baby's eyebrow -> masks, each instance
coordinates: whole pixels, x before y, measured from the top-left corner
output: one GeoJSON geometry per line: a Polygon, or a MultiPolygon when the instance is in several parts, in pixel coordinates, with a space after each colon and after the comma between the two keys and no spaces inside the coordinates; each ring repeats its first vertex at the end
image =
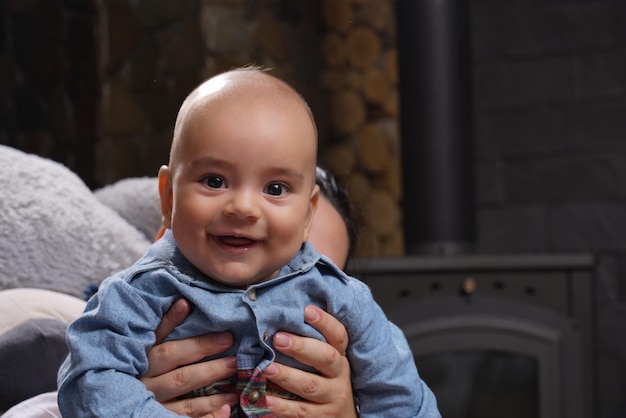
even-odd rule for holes
{"type": "Polygon", "coordinates": [[[270,175],[281,176],[291,177],[295,178],[300,181],[304,180],[304,175],[299,171],[288,168],[282,167],[273,167],[268,170],[268,174],[270,175]]]}
{"type": "Polygon", "coordinates": [[[194,167],[201,166],[205,166],[222,167],[226,168],[234,166],[233,164],[223,160],[211,157],[200,157],[202,158],[195,159],[190,162],[190,165],[194,167]]]}

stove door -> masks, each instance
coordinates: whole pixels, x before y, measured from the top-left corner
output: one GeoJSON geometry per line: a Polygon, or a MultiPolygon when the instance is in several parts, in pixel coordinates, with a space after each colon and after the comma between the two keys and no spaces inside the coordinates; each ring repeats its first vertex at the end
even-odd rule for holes
{"type": "Polygon", "coordinates": [[[484,295],[459,296],[455,295],[444,295],[411,302],[386,311],[389,318],[403,330],[409,342],[420,374],[436,395],[442,415],[447,418],[499,418],[505,416],[509,418],[584,418],[582,375],[581,338],[571,319],[552,310],[519,301],[484,295]]]}

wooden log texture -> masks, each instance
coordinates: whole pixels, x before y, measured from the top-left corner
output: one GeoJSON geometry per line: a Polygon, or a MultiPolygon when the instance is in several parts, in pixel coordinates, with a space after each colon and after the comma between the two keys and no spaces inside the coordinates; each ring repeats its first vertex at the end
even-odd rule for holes
{"type": "Polygon", "coordinates": [[[371,191],[371,188],[369,180],[362,172],[356,171],[347,176],[345,180],[345,187],[348,195],[351,202],[356,205],[360,205],[366,202],[368,198],[371,191]]]}
{"type": "Polygon", "coordinates": [[[385,73],[380,69],[375,67],[366,71],[363,78],[363,93],[367,101],[373,104],[378,105],[383,104],[387,98],[391,93],[391,84],[387,79],[385,73]]]}
{"type": "Polygon", "coordinates": [[[342,69],[332,68],[324,71],[321,76],[321,82],[323,87],[331,92],[336,92],[342,89],[344,86],[343,77],[344,79],[344,72],[342,69]]]}
{"type": "Polygon", "coordinates": [[[397,49],[393,48],[384,53],[383,63],[383,67],[386,75],[386,77],[393,86],[397,86],[398,82],[398,54],[397,49]]]}
{"type": "Polygon", "coordinates": [[[322,40],[321,51],[324,68],[321,74],[321,84],[330,97],[329,116],[333,144],[323,154],[324,164],[339,177],[357,211],[363,218],[364,230],[357,247],[356,255],[361,257],[384,256],[401,256],[404,252],[401,205],[402,193],[398,124],[399,110],[399,82],[396,44],[395,39],[396,33],[393,0],[324,0],[322,17],[327,29],[322,40]]]}
{"type": "Polygon", "coordinates": [[[328,28],[341,32],[345,32],[352,24],[354,17],[351,0],[325,0],[323,6],[323,16],[324,22],[328,28]]]}
{"type": "Polygon", "coordinates": [[[322,54],[325,64],[329,67],[337,68],[343,66],[346,61],[345,43],[341,36],[335,32],[330,32],[325,35],[322,41],[322,54]]]}
{"type": "Polygon", "coordinates": [[[358,160],[362,167],[368,172],[374,174],[381,174],[385,172],[389,166],[391,158],[390,142],[385,134],[376,124],[368,123],[360,130],[356,138],[356,143],[355,143],[358,160]]]}
{"type": "Polygon", "coordinates": [[[354,149],[350,144],[343,144],[332,146],[325,155],[324,159],[325,165],[332,173],[341,178],[345,177],[354,171],[356,164],[356,157],[354,149]]]}
{"type": "Polygon", "coordinates": [[[388,237],[399,227],[400,213],[397,203],[386,190],[375,189],[371,191],[368,199],[363,205],[363,216],[369,231],[374,235],[380,238],[384,238],[388,237]]]}
{"type": "Polygon", "coordinates": [[[388,257],[391,256],[399,256],[403,255],[405,251],[404,246],[404,237],[403,230],[398,226],[387,238],[381,239],[378,248],[378,256],[388,257]]]}
{"type": "Polygon", "coordinates": [[[257,26],[255,39],[258,46],[277,62],[283,62],[288,59],[289,55],[286,36],[279,22],[273,19],[266,17],[260,19],[257,26]]]}
{"type": "Polygon", "coordinates": [[[394,155],[391,159],[390,163],[388,168],[384,174],[383,179],[385,188],[396,200],[400,200],[402,197],[402,187],[401,164],[399,155],[394,155]]]}
{"type": "Polygon", "coordinates": [[[355,253],[355,257],[374,257],[380,255],[380,248],[379,239],[371,234],[367,229],[362,231],[355,253]]]}
{"type": "Polygon", "coordinates": [[[399,115],[399,95],[397,89],[392,89],[390,93],[385,99],[381,106],[381,108],[385,115],[389,116],[398,117],[399,115]]]}
{"type": "Polygon", "coordinates": [[[359,93],[360,94],[363,89],[363,78],[364,78],[362,73],[355,71],[349,70],[344,73],[344,86],[349,89],[359,93]]]}
{"type": "Polygon", "coordinates": [[[371,0],[362,3],[363,4],[356,14],[356,19],[368,25],[377,31],[382,32],[393,30],[393,15],[392,2],[388,0],[371,0]]]}
{"type": "Polygon", "coordinates": [[[334,92],[338,92],[341,90],[351,90],[360,95],[363,89],[364,78],[363,74],[355,71],[337,68],[325,70],[321,77],[322,85],[326,88],[334,92]]]}
{"type": "Polygon", "coordinates": [[[332,100],[331,109],[331,121],[338,134],[345,135],[354,134],[364,124],[366,117],[366,106],[362,97],[354,92],[347,90],[343,90],[335,95],[332,100]]]}
{"type": "Polygon", "coordinates": [[[346,50],[348,61],[351,67],[362,71],[371,66],[378,60],[381,52],[381,43],[380,39],[374,30],[366,26],[359,26],[349,31],[346,37],[346,50]]]}

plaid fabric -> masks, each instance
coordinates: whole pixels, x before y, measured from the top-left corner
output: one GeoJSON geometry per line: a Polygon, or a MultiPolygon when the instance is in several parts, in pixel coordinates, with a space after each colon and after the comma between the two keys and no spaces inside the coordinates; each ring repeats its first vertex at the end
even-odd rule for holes
{"type": "Polygon", "coordinates": [[[178,399],[184,399],[193,397],[206,396],[222,393],[239,393],[239,405],[232,409],[231,418],[263,417],[268,418],[276,417],[268,410],[266,396],[269,395],[289,399],[301,399],[301,398],[285,390],[281,387],[267,380],[263,375],[260,369],[256,368],[253,370],[239,370],[236,376],[221,380],[215,383],[188,393],[178,399]]]}

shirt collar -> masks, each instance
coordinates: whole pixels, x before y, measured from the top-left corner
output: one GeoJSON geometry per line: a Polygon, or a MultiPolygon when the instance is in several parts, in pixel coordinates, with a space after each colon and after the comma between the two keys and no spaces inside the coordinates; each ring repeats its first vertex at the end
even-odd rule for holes
{"type": "MultiPolygon", "coordinates": [[[[194,266],[186,259],[177,247],[171,230],[167,229],[163,236],[154,244],[150,248],[147,254],[147,257],[167,260],[183,273],[194,278],[207,277],[194,266]]],[[[320,255],[314,247],[307,241],[302,245],[300,250],[296,256],[286,265],[282,267],[277,277],[278,278],[305,272],[313,268],[317,263],[332,264],[326,257],[320,255]]]]}

